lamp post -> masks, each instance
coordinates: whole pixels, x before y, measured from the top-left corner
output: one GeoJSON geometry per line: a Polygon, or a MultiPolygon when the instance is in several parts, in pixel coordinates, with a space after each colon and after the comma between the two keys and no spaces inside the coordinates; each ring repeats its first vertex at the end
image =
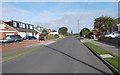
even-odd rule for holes
{"type": "Polygon", "coordinates": [[[78,25],[78,35],[79,33],[79,20],[77,21],[78,25]]]}

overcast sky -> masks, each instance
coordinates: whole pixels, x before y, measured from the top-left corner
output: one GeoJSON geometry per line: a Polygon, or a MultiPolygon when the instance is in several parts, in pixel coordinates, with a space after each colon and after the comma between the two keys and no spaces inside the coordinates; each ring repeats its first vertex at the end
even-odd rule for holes
{"type": "Polygon", "coordinates": [[[15,20],[20,21],[37,25],[38,24],[43,27],[50,28],[57,30],[58,30],[59,27],[65,26],[69,28],[69,31],[77,32],[77,20],[79,20],[80,24],[80,29],[84,28],[85,27],[92,29],[94,22],[95,18],[99,17],[103,15],[104,16],[109,16],[113,18],[117,18],[118,14],[118,3],[116,2],[4,2],[0,8],[1,10],[2,8],[2,16],[0,16],[1,17],[3,18],[1,19],[5,21],[10,20],[15,20]]]}

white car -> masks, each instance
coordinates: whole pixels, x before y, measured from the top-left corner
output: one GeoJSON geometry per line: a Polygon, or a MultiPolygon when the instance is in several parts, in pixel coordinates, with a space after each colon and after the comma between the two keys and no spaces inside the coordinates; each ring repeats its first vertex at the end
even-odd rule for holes
{"type": "Polygon", "coordinates": [[[105,37],[116,38],[120,38],[120,31],[116,31],[109,34],[106,34],[105,37]]]}

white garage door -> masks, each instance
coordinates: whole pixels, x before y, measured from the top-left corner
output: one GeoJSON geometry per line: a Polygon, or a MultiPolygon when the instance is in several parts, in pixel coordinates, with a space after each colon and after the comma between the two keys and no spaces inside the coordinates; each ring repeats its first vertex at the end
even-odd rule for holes
{"type": "Polygon", "coordinates": [[[19,32],[18,34],[23,38],[27,35],[26,34],[25,32],[19,32]]]}

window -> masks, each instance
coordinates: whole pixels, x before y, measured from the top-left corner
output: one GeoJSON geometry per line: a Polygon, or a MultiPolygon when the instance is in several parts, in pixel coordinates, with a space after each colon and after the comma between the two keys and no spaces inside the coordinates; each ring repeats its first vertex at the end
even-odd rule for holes
{"type": "Polygon", "coordinates": [[[27,30],[29,28],[27,23],[26,26],[27,30]]]}
{"type": "Polygon", "coordinates": [[[33,29],[33,27],[34,26],[30,25],[30,29],[33,29]]]}
{"type": "Polygon", "coordinates": [[[21,24],[23,25],[23,28],[25,28],[25,24],[21,24]]]}
{"type": "Polygon", "coordinates": [[[17,27],[17,23],[15,22],[13,22],[13,26],[16,27],[17,27]]]}
{"type": "Polygon", "coordinates": [[[19,23],[19,27],[22,28],[23,28],[23,24],[21,23],[19,23]]]}

